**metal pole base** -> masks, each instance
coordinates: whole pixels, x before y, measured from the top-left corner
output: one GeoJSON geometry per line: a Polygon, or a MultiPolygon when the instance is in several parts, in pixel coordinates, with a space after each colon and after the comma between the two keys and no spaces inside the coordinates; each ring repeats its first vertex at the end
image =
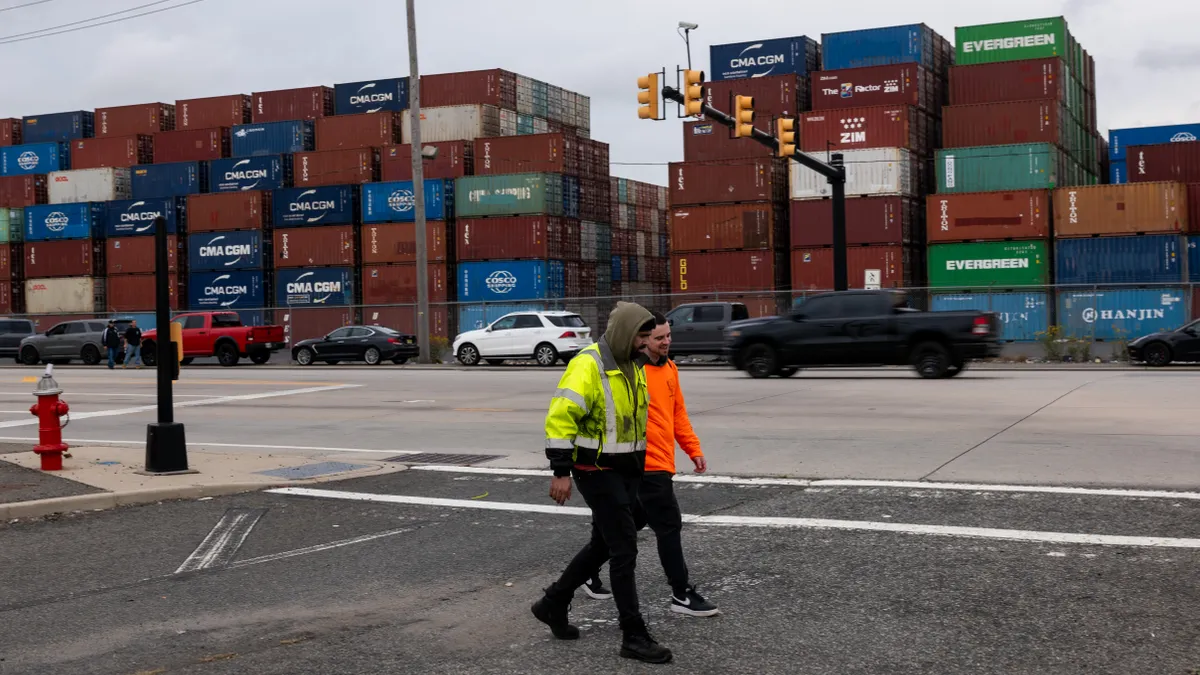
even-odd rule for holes
{"type": "Polygon", "coordinates": [[[184,427],[183,423],[154,423],[147,426],[147,438],[145,472],[151,474],[190,472],[188,465],[184,427]]]}

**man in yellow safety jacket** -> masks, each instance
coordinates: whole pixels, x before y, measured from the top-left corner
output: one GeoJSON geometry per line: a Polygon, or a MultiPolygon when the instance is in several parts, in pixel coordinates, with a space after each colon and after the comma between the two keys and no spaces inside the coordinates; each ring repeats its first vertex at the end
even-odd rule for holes
{"type": "Polygon", "coordinates": [[[549,496],[561,506],[571,497],[572,477],[592,513],[591,539],[531,609],[536,618],[549,626],[556,639],[577,639],[580,631],[567,620],[574,593],[607,559],[610,564],[610,582],[617,606],[623,637],[620,653],[623,657],[654,663],[670,662],[673,654],[651,637],[639,608],[635,577],[638,535],[633,512],[645,466],[648,397],[645,375],[637,360],[656,324],[651,312],[634,303],[619,303],[610,316],[606,332],[599,342],[586,348],[571,360],[552,399],[545,423],[546,451],[553,473],[549,496]]]}

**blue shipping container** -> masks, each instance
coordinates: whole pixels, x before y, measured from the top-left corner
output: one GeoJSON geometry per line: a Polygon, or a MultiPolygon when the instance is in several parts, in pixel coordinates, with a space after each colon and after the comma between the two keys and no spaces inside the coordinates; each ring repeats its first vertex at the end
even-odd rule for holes
{"type": "Polygon", "coordinates": [[[232,309],[258,309],[265,306],[265,277],[261,270],[254,271],[204,272],[190,273],[188,280],[188,307],[194,311],[208,311],[232,309]]]}
{"type": "Polygon", "coordinates": [[[523,260],[519,261],[495,261],[460,263],[458,267],[458,301],[463,302],[511,302],[564,297],[565,289],[563,260],[523,260]]]}
{"type": "Polygon", "coordinates": [[[182,198],[171,197],[146,199],[107,201],[106,216],[106,232],[108,237],[120,237],[155,234],[154,222],[157,217],[163,217],[166,221],[168,234],[177,234],[181,229],[179,225],[185,206],[182,198]]]}
{"type": "Polygon", "coordinates": [[[931,29],[923,24],[916,24],[825,34],[821,37],[823,70],[833,70],[904,63],[917,63],[932,69],[934,56],[938,48],[935,35],[931,29]]]}
{"type": "Polygon", "coordinates": [[[213,160],[209,162],[210,192],[224,192],[254,190],[274,190],[292,186],[292,155],[265,155],[263,156],[213,160]]]}
{"type": "Polygon", "coordinates": [[[69,143],[38,143],[13,146],[0,147],[0,176],[13,176],[35,174],[44,174],[55,171],[68,170],[70,166],[70,159],[69,143]]]}
{"type": "Polygon", "coordinates": [[[1182,283],[1184,279],[1184,263],[1185,245],[1184,238],[1175,235],[1104,237],[1077,239],[1056,239],[1055,244],[1055,271],[1057,284],[1099,284],[1182,283]]]}
{"type": "Polygon", "coordinates": [[[325,186],[313,188],[289,188],[272,191],[273,224],[278,227],[295,227],[352,224],[355,216],[354,203],[355,187],[344,185],[342,186],[325,186]]]}
{"type": "Polygon", "coordinates": [[[1165,144],[1175,142],[1194,142],[1200,139],[1200,123],[1110,130],[1109,137],[1109,159],[1115,161],[1125,161],[1127,151],[1128,146],[1165,144]]]}
{"type": "Polygon", "coordinates": [[[111,320],[135,320],[139,327],[143,332],[155,329],[157,324],[157,317],[156,313],[126,313],[124,314],[113,314],[108,317],[111,320]]]}
{"type": "Polygon", "coordinates": [[[623,281],[622,276],[622,260],[621,256],[611,256],[611,280],[614,282],[619,282],[623,281]]]}
{"type": "Polygon", "coordinates": [[[94,112],[87,111],[68,112],[24,117],[22,121],[22,139],[24,143],[38,143],[65,142],[77,139],[90,138],[94,136],[94,112]]]}
{"type": "Polygon", "coordinates": [[[324,306],[350,305],[354,303],[354,269],[347,267],[333,268],[299,268],[278,270],[276,276],[276,303],[278,307],[305,306],[317,305],[324,306]]]}
{"type": "Polygon", "coordinates": [[[1192,237],[1187,241],[1188,271],[1188,280],[1192,283],[1200,283],[1200,238],[1192,237]]]}
{"type": "Polygon", "coordinates": [[[1127,165],[1125,161],[1114,161],[1110,163],[1110,184],[1123,184],[1128,182],[1127,165]]]}
{"type": "Polygon", "coordinates": [[[518,312],[537,312],[546,310],[545,304],[537,303],[499,303],[495,304],[483,304],[461,305],[459,311],[459,333],[475,330],[483,329],[508,314],[518,312]]]}
{"type": "Polygon", "coordinates": [[[43,205],[26,207],[24,211],[25,221],[24,238],[26,242],[96,238],[103,239],[106,210],[104,202],[86,202],[82,203],[43,205]]]}
{"type": "Polygon", "coordinates": [[[313,121],[286,121],[256,124],[236,125],[231,129],[231,153],[236,158],[255,156],[276,155],[310,151],[314,149],[314,130],[313,121]]]}
{"type": "Polygon", "coordinates": [[[1062,325],[1066,336],[1102,340],[1133,339],[1150,333],[1177,329],[1187,321],[1186,289],[1181,288],[1090,291],[1060,291],[1058,297],[1058,323],[1062,325]]]}
{"type": "MultiPolygon", "coordinates": [[[[413,181],[397,181],[382,183],[370,183],[362,185],[362,223],[401,222],[411,222],[415,220],[413,181]]],[[[453,218],[454,210],[454,180],[425,180],[424,185],[426,219],[431,220],[448,220],[453,218]]]]}
{"type": "Polygon", "coordinates": [[[710,46],[710,67],[709,80],[715,81],[788,74],[806,75],[810,71],[819,70],[820,45],[808,36],[798,36],[757,41],[714,45],[710,46]]]}
{"type": "Polygon", "coordinates": [[[208,191],[208,166],[206,162],[181,162],[177,163],[137,165],[131,169],[132,196],[136,199],[182,197],[192,194],[204,193],[208,191]]]}
{"type": "Polygon", "coordinates": [[[1049,295],[1044,292],[1016,293],[989,293],[936,294],[932,296],[931,311],[988,311],[998,313],[1001,323],[1001,339],[1005,341],[1022,342],[1037,341],[1039,332],[1045,332],[1049,325],[1049,295]]]}
{"type": "Polygon", "coordinates": [[[335,108],[337,115],[365,113],[384,111],[403,111],[409,107],[409,79],[405,77],[337,84],[334,85],[335,108]]]}
{"type": "Polygon", "coordinates": [[[262,233],[258,231],[228,231],[224,232],[194,233],[188,237],[188,263],[190,271],[210,271],[264,269],[265,265],[262,233]]]}

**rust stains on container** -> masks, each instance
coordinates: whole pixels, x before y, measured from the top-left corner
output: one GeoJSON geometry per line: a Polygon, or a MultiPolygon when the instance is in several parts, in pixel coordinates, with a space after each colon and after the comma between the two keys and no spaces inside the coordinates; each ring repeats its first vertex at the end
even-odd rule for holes
{"type": "Polygon", "coordinates": [[[553,259],[578,260],[581,252],[581,230],[579,220],[540,215],[526,216],[458,219],[456,226],[456,252],[458,261],[508,260],[517,259],[553,259]]]}
{"type": "MultiPolygon", "coordinates": [[[[380,305],[402,303],[413,303],[417,302],[416,285],[416,264],[398,264],[396,265],[367,265],[362,268],[362,282],[363,304],[368,305],[380,305]]],[[[453,298],[452,287],[453,278],[446,264],[429,264],[427,268],[429,301],[435,303],[444,303],[453,298]]]]}
{"type": "Polygon", "coordinates": [[[298,120],[314,120],[334,114],[334,89],[326,86],[310,87],[262,92],[254,92],[251,96],[251,115],[253,123],[259,123],[298,120]]]}
{"type": "Polygon", "coordinates": [[[427,75],[423,75],[420,80],[420,93],[422,107],[429,107],[482,104],[513,110],[517,109],[517,77],[514,73],[500,69],[485,70],[427,75]]]}
{"type": "MultiPolygon", "coordinates": [[[[107,277],[107,310],[113,312],[153,311],[156,307],[157,299],[154,274],[120,274],[107,277]]],[[[179,310],[179,283],[177,274],[171,273],[169,277],[169,305],[172,310],[179,310]]]]}
{"type": "Polygon", "coordinates": [[[927,242],[995,241],[1029,239],[1044,239],[1050,237],[1049,194],[1045,189],[1018,191],[939,194],[928,195],[926,217],[927,242]]]}
{"type": "Polygon", "coordinates": [[[251,97],[243,94],[231,95],[196,99],[178,100],[175,105],[176,111],[176,129],[197,129],[223,127],[231,127],[252,122],[251,97]]]}
{"type": "Polygon", "coordinates": [[[225,158],[230,156],[230,129],[226,127],[203,129],[189,129],[156,134],[154,138],[154,163],[201,161],[225,158]]]}
{"type": "MultiPolygon", "coordinates": [[[[851,198],[846,200],[846,242],[850,245],[877,244],[909,244],[920,240],[922,209],[918,200],[909,197],[879,197],[851,198]]],[[[827,246],[833,245],[832,199],[791,201],[790,224],[790,243],[793,248],[827,246]]]]}
{"type": "Polygon", "coordinates": [[[950,100],[956,105],[962,105],[1042,99],[1065,100],[1068,80],[1063,76],[1065,63],[1056,57],[965,66],[955,66],[950,69],[950,100]]]}
{"type": "Polygon", "coordinates": [[[316,151],[327,150],[361,148],[377,148],[388,145],[399,144],[401,140],[401,112],[380,112],[324,117],[315,122],[316,151]]]}
{"type": "MultiPolygon", "coordinates": [[[[913,248],[897,246],[860,246],[847,248],[848,286],[852,289],[864,289],[867,272],[878,273],[880,288],[902,288],[915,286],[921,264],[919,254],[913,248]]],[[[804,248],[793,250],[791,255],[792,287],[793,291],[822,291],[833,290],[833,248],[804,248]]]]}
{"type": "Polygon", "coordinates": [[[1200,182],[1200,142],[1192,141],[1146,146],[1130,146],[1127,150],[1127,161],[1129,182],[1175,181],[1187,183],[1200,182]]]}
{"type": "Polygon", "coordinates": [[[105,269],[105,249],[103,240],[94,239],[28,242],[24,249],[25,278],[83,277],[102,276],[105,269]]]}
{"type": "Polygon", "coordinates": [[[1065,108],[1060,101],[1041,99],[999,103],[948,106],[943,109],[943,145],[950,148],[1037,143],[1047,143],[1067,148],[1066,127],[1064,123],[1065,108]]]}
{"type": "Polygon", "coordinates": [[[152,135],[159,132],[176,129],[175,105],[166,103],[149,103],[145,104],[103,108],[96,109],[94,115],[94,133],[95,137],[127,136],[141,134],[152,135]]]}
{"type": "MultiPolygon", "coordinates": [[[[365,307],[362,311],[363,317],[361,322],[365,325],[377,325],[393,329],[402,333],[416,335],[416,306],[404,306],[402,307],[365,307]]],[[[431,306],[429,312],[429,328],[431,336],[450,338],[454,335],[451,328],[449,307],[445,305],[431,306]]]]}
{"type": "Polygon", "coordinates": [[[549,172],[579,175],[579,144],[565,134],[538,134],[508,137],[481,138],[474,140],[475,175],[484,175],[549,172]]]}
{"type": "Polygon", "coordinates": [[[352,266],[357,264],[355,227],[349,225],[277,229],[274,234],[274,259],[277,268],[296,267],[352,266]]]}
{"type": "Polygon", "coordinates": [[[0,177],[0,207],[20,208],[47,203],[48,193],[45,174],[37,175],[28,175],[0,177]]]}
{"type": "Polygon", "coordinates": [[[237,230],[258,230],[268,228],[271,210],[270,193],[261,191],[243,191],[206,194],[189,195],[187,204],[189,232],[199,232],[237,230]]]}
{"type": "Polygon", "coordinates": [[[379,180],[380,148],[349,148],[333,150],[297,153],[293,157],[293,179],[296,187],[309,187],[331,185],[349,185],[375,182],[379,180]]]}
{"type": "Polygon", "coordinates": [[[913,62],[887,65],[816,72],[811,73],[812,109],[818,111],[874,106],[912,106],[928,111],[934,111],[940,107],[935,97],[934,82],[928,71],[913,62]]]}
{"type": "Polygon", "coordinates": [[[787,183],[786,165],[782,161],[772,158],[761,158],[729,161],[674,163],[669,164],[669,197],[671,206],[768,201],[779,201],[786,199],[787,183]]]}
{"type": "Polygon", "coordinates": [[[751,140],[730,137],[731,132],[728,128],[711,121],[684,122],[684,158],[686,162],[727,160],[749,158],[769,158],[774,156],[774,152],[765,146],[751,140]]]}
{"type": "Polygon", "coordinates": [[[672,255],[670,274],[673,293],[749,292],[787,289],[788,277],[787,269],[788,264],[786,251],[730,251],[726,252],[686,253],[672,255]]]}
{"type": "MultiPolygon", "coordinates": [[[[361,241],[362,259],[364,264],[378,264],[407,263],[416,262],[415,223],[364,224],[361,229],[361,241]]],[[[448,243],[452,245],[448,224],[444,221],[427,221],[426,226],[427,248],[427,261],[446,261],[448,257],[448,243]]]]}
{"type": "MultiPolygon", "coordinates": [[[[423,143],[422,146],[436,148],[438,154],[432,159],[423,160],[423,173],[425,179],[453,179],[473,174],[473,144],[468,141],[446,141],[434,143],[423,143]]],[[[384,146],[381,153],[381,181],[386,182],[412,180],[411,144],[384,146]]]]}
{"type": "Polygon", "coordinates": [[[769,203],[678,207],[668,212],[671,251],[679,252],[692,251],[749,250],[771,249],[786,242],[786,218],[782,205],[769,203]]]}
{"type": "Polygon", "coordinates": [[[80,169],[114,167],[131,167],[135,165],[152,163],[154,158],[154,141],[150,135],[141,134],[137,135],[100,137],[76,140],[71,142],[71,168],[75,170],[80,169]]]}
{"type": "MultiPolygon", "coordinates": [[[[106,241],[106,271],[108,275],[131,274],[153,274],[156,270],[155,236],[136,236],[132,237],[111,238],[106,241]]],[[[177,235],[168,235],[168,267],[170,272],[178,272],[179,242],[177,235]]]]}
{"type": "Polygon", "coordinates": [[[277,312],[277,318],[284,327],[290,344],[294,345],[303,340],[323,337],[337,329],[357,323],[357,311],[349,307],[315,307],[313,308],[291,308],[277,312]]]}
{"type": "Polygon", "coordinates": [[[1188,231],[1189,225],[1186,186],[1175,182],[1149,182],[1112,185],[1061,188],[1053,191],[1054,231],[1056,237],[1083,237],[1097,235],[1116,235],[1182,233],[1188,231]]]}

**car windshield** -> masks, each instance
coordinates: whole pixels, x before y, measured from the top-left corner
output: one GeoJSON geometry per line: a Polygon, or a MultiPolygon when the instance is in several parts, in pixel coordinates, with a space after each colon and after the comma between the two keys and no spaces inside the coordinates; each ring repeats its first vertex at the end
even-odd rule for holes
{"type": "Polygon", "coordinates": [[[579,315],[548,315],[544,317],[553,325],[559,327],[581,328],[587,325],[579,315]]]}

